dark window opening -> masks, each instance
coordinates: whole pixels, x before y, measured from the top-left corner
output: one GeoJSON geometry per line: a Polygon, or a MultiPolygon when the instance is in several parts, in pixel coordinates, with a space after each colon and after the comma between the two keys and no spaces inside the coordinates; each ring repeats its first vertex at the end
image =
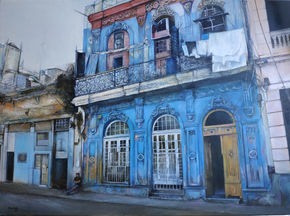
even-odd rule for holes
{"type": "Polygon", "coordinates": [[[123,66],[123,57],[116,57],[118,58],[114,58],[114,69],[118,68],[123,66]]]}
{"type": "Polygon", "coordinates": [[[152,38],[155,39],[166,37],[168,37],[170,34],[170,26],[173,26],[171,25],[170,25],[169,18],[164,18],[162,19],[158,22],[154,22],[152,26],[152,38]]]}
{"type": "Polygon", "coordinates": [[[167,46],[166,39],[163,39],[155,41],[155,47],[156,53],[160,53],[168,51],[167,50],[167,46]]]}
{"type": "Polygon", "coordinates": [[[199,22],[201,26],[202,30],[202,33],[205,34],[212,32],[217,32],[224,31],[226,30],[225,21],[225,16],[229,14],[224,12],[220,7],[212,5],[209,5],[204,8],[200,19],[195,20],[195,22],[199,22]]]}
{"type": "Polygon", "coordinates": [[[82,77],[84,76],[85,66],[85,53],[81,52],[76,52],[76,60],[77,58],[76,65],[76,75],[77,79],[78,77],[82,77]]]}
{"type": "Polygon", "coordinates": [[[14,171],[14,152],[7,152],[7,163],[6,178],[7,181],[13,181],[14,171]]]}
{"type": "Polygon", "coordinates": [[[290,1],[274,0],[276,1],[270,0],[266,0],[266,8],[267,12],[268,20],[270,31],[274,31],[283,29],[288,28],[290,28],[290,21],[289,17],[290,5],[290,1]]]}
{"type": "Polygon", "coordinates": [[[286,133],[286,136],[288,145],[289,157],[290,155],[290,89],[281,89],[280,91],[280,95],[282,107],[282,109],[284,121],[286,133]]]}
{"type": "Polygon", "coordinates": [[[114,49],[119,49],[124,48],[124,32],[118,32],[114,33],[114,49]]]}
{"type": "Polygon", "coordinates": [[[206,118],[205,126],[218,125],[228,124],[232,124],[233,122],[233,120],[231,116],[227,113],[223,111],[216,111],[214,112],[208,116],[207,120],[206,118]]]}

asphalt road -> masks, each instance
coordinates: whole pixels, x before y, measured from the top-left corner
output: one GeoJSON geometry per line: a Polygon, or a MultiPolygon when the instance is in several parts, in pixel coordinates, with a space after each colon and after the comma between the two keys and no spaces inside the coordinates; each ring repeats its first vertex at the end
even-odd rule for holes
{"type": "MultiPolygon", "coordinates": [[[[184,210],[177,210],[166,208],[161,208],[137,205],[130,205],[110,203],[104,203],[87,201],[83,201],[50,197],[46,197],[33,195],[24,195],[20,194],[4,193],[0,192],[0,215],[68,215],[104,215],[108,216],[125,215],[136,215],[140,216],[145,215],[156,215],[160,216],[165,215],[171,216],[176,215],[199,215],[201,213],[184,210]]],[[[202,215],[206,214],[203,211],[202,215]]]]}

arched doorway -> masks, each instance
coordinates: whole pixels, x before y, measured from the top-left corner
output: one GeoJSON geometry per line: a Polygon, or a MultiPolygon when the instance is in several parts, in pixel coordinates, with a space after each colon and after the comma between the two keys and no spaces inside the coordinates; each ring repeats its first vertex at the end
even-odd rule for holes
{"type": "Polygon", "coordinates": [[[103,150],[103,156],[104,154],[103,163],[103,181],[107,183],[124,183],[129,184],[130,162],[129,158],[130,152],[130,140],[129,129],[128,125],[124,122],[117,120],[109,124],[106,130],[104,139],[103,150]]]}
{"type": "Polygon", "coordinates": [[[161,116],[154,122],[153,127],[152,139],[153,155],[153,190],[181,190],[183,185],[183,174],[182,163],[181,140],[181,133],[180,126],[176,118],[171,115],[166,114],[161,116]]]}
{"type": "Polygon", "coordinates": [[[204,120],[203,125],[204,148],[205,164],[205,172],[206,194],[207,197],[227,198],[232,197],[238,197],[242,198],[241,183],[238,149],[236,127],[233,116],[227,111],[219,109],[220,110],[214,110],[209,113],[204,120]]]}

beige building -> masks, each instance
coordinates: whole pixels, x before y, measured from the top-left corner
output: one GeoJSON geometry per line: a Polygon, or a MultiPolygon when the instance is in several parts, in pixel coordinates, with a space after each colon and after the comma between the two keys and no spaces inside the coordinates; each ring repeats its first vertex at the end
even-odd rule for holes
{"type": "Polygon", "coordinates": [[[290,174],[289,150],[290,144],[290,87],[290,22],[289,17],[290,5],[290,1],[256,0],[248,0],[246,4],[248,15],[249,26],[252,43],[252,50],[254,57],[254,65],[260,91],[260,96],[261,108],[268,126],[266,134],[269,134],[269,140],[272,151],[272,163],[275,169],[275,173],[280,174],[290,174]]]}

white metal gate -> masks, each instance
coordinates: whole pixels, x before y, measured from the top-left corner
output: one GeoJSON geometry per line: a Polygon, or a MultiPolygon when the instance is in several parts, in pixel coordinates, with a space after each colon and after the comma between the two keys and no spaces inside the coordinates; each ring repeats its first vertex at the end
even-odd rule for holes
{"type": "Polygon", "coordinates": [[[153,143],[153,186],[155,190],[177,190],[182,189],[183,181],[183,177],[181,144],[181,140],[180,129],[178,122],[174,116],[168,115],[163,115],[156,120],[153,127],[152,141],[153,143]]]}
{"type": "Polygon", "coordinates": [[[110,124],[107,129],[106,136],[104,139],[104,166],[103,173],[104,181],[110,183],[129,183],[129,161],[130,147],[129,130],[127,125],[123,122],[118,121],[110,124]]]}

